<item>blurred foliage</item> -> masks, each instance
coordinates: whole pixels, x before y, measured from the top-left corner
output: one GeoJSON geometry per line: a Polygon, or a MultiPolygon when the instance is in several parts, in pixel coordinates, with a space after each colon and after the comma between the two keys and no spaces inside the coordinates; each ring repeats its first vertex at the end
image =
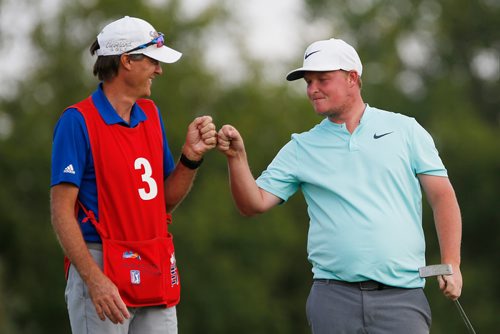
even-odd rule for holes
{"type": "MultiPolygon", "coordinates": [[[[305,131],[320,121],[311,110],[300,83],[273,84],[265,80],[266,63],[243,57],[249,69],[247,79],[235,84],[224,84],[220,74],[209,70],[203,61],[203,32],[210,26],[222,23],[231,16],[221,1],[216,1],[196,16],[187,18],[180,14],[181,1],[137,1],[97,0],[62,2],[53,18],[39,23],[32,34],[34,72],[20,83],[15,96],[0,100],[0,126],[13,125],[0,140],[0,333],[69,333],[65,302],[61,251],[50,225],[48,194],[50,179],[51,136],[56,121],[65,107],[84,98],[95,89],[97,82],[91,75],[91,60],[87,50],[100,28],[112,19],[127,15],[144,18],[168,36],[168,44],[186,54],[180,63],[163,66],[164,75],[155,80],[153,95],[163,114],[172,151],[178,157],[188,123],[199,114],[211,114],[219,126],[228,123],[235,125],[245,138],[251,167],[257,177],[293,133],[305,131]]],[[[498,75],[489,76],[485,54],[496,56],[497,68],[500,46],[500,5],[495,0],[397,0],[305,0],[305,22],[322,22],[329,34],[304,37],[303,48],[314,40],[336,36],[355,44],[365,65],[363,95],[369,105],[413,116],[433,134],[461,204],[464,226],[462,270],[465,283],[461,302],[479,333],[493,333],[498,327],[500,293],[495,284],[499,274],[500,214],[498,208],[500,177],[500,144],[499,135],[500,85],[498,75]]],[[[311,282],[310,266],[306,259],[307,214],[302,195],[298,193],[287,203],[259,217],[243,219],[234,207],[229,191],[225,159],[220,153],[210,152],[197,178],[193,191],[175,213],[173,229],[183,285],[182,301],[178,308],[180,333],[308,333],[305,305],[311,282]]],[[[452,302],[442,296],[435,281],[429,280],[426,290],[433,310],[433,333],[467,333],[452,302]]],[[[428,263],[439,263],[439,251],[429,207],[424,208],[428,263]]],[[[301,62],[299,53],[290,67],[295,68],[301,62]]],[[[24,1],[32,6],[42,6],[44,2],[24,1]]],[[[1,49],[9,46],[0,40],[1,49]]]]}

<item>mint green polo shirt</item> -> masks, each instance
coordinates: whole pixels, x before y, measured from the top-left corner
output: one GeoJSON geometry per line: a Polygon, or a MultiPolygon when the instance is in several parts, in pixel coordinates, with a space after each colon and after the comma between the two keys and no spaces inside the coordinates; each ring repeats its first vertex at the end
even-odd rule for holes
{"type": "Polygon", "coordinates": [[[300,188],[306,200],[309,218],[308,247],[308,259],[312,265],[314,278],[323,278],[354,282],[372,279],[388,285],[407,288],[424,287],[425,281],[419,277],[418,268],[425,265],[425,242],[422,225],[422,196],[417,174],[425,174],[447,177],[447,173],[429,133],[412,118],[399,114],[373,108],[367,105],[359,125],[351,135],[343,124],[337,124],[326,119],[307,132],[292,135],[292,139],[280,151],[268,167],[256,181],[259,187],[286,201],[300,188]]]}

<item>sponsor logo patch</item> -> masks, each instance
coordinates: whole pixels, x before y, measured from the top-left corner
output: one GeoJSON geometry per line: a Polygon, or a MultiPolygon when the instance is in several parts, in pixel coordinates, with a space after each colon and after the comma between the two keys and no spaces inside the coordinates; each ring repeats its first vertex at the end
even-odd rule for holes
{"type": "Polygon", "coordinates": [[[173,286],[179,284],[179,280],[177,271],[175,254],[173,252],[170,259],[171,266],[170,267],[171,286],[173,286]]]}
{"type": "Polygon", "coordinates": [[[130,273],[131,283],[137,285],[141,283],[140,272],[139,270],[131,270],[130,273]]]}
{"type": "Polygon", "coordinates": [[[76,173],[72,164],[68,165],[63,171],[63,173],[70,174],[76,174],[76,173]]]}
{"type": "Polygon", "coordinates": [[[125,252],[124,252],[122,257],[125,259],[134,259],[141,260],[141,259],[140,255],[137,252],[127,251],[125,252]]]}

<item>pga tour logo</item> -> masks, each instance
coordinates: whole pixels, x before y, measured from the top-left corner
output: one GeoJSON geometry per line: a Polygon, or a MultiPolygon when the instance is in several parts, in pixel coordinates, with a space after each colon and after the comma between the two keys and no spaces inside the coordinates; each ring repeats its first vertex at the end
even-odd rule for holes
{"type": "Polygon", "coordinates": [[[131,270],[130,273],[131,283],[137,285],[141,283],[140,275],[140,271],[138,270],[131,270]]]}
{"type": "Polygon", "coordinates": [[[171,285],[172,287],[177,284],[179,284],[179,280],[177,271],[176,262],[175,253],[172,253],[170,260],[171,265],[170,267],[170,271],[171,285]]]}

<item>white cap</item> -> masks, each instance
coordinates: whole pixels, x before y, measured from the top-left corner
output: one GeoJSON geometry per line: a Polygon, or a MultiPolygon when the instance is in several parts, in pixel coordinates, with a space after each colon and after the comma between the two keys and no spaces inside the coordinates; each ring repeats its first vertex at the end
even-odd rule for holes
{"type": "Polygon", "coordinates": [[[335,70],[356,71],[360,77],[362,74],[362,63],[355,49],[350,45],[340,39],[330,38],[332,39],[316,41],[305,50],[303,66],[288,73],[286,77],[287,81],[291,81],[303,78],[305,71],[333,71],[335,70]]]}
{"type": "Polygon", "coordinates": [[[96,51],[98,56],[120,55],[124,53],[137,54],[143,54],[158,61],[166,63],[173,63],[180,59],[183,54],[162,44],[164,43],[153,44],[131,52],[128,51],[151,42],[156,38],[162,35],[156,31],[152,25],[142,19],[126,16],[111,23],[104,27],[97,37],[100,48],[96,51]]]}

